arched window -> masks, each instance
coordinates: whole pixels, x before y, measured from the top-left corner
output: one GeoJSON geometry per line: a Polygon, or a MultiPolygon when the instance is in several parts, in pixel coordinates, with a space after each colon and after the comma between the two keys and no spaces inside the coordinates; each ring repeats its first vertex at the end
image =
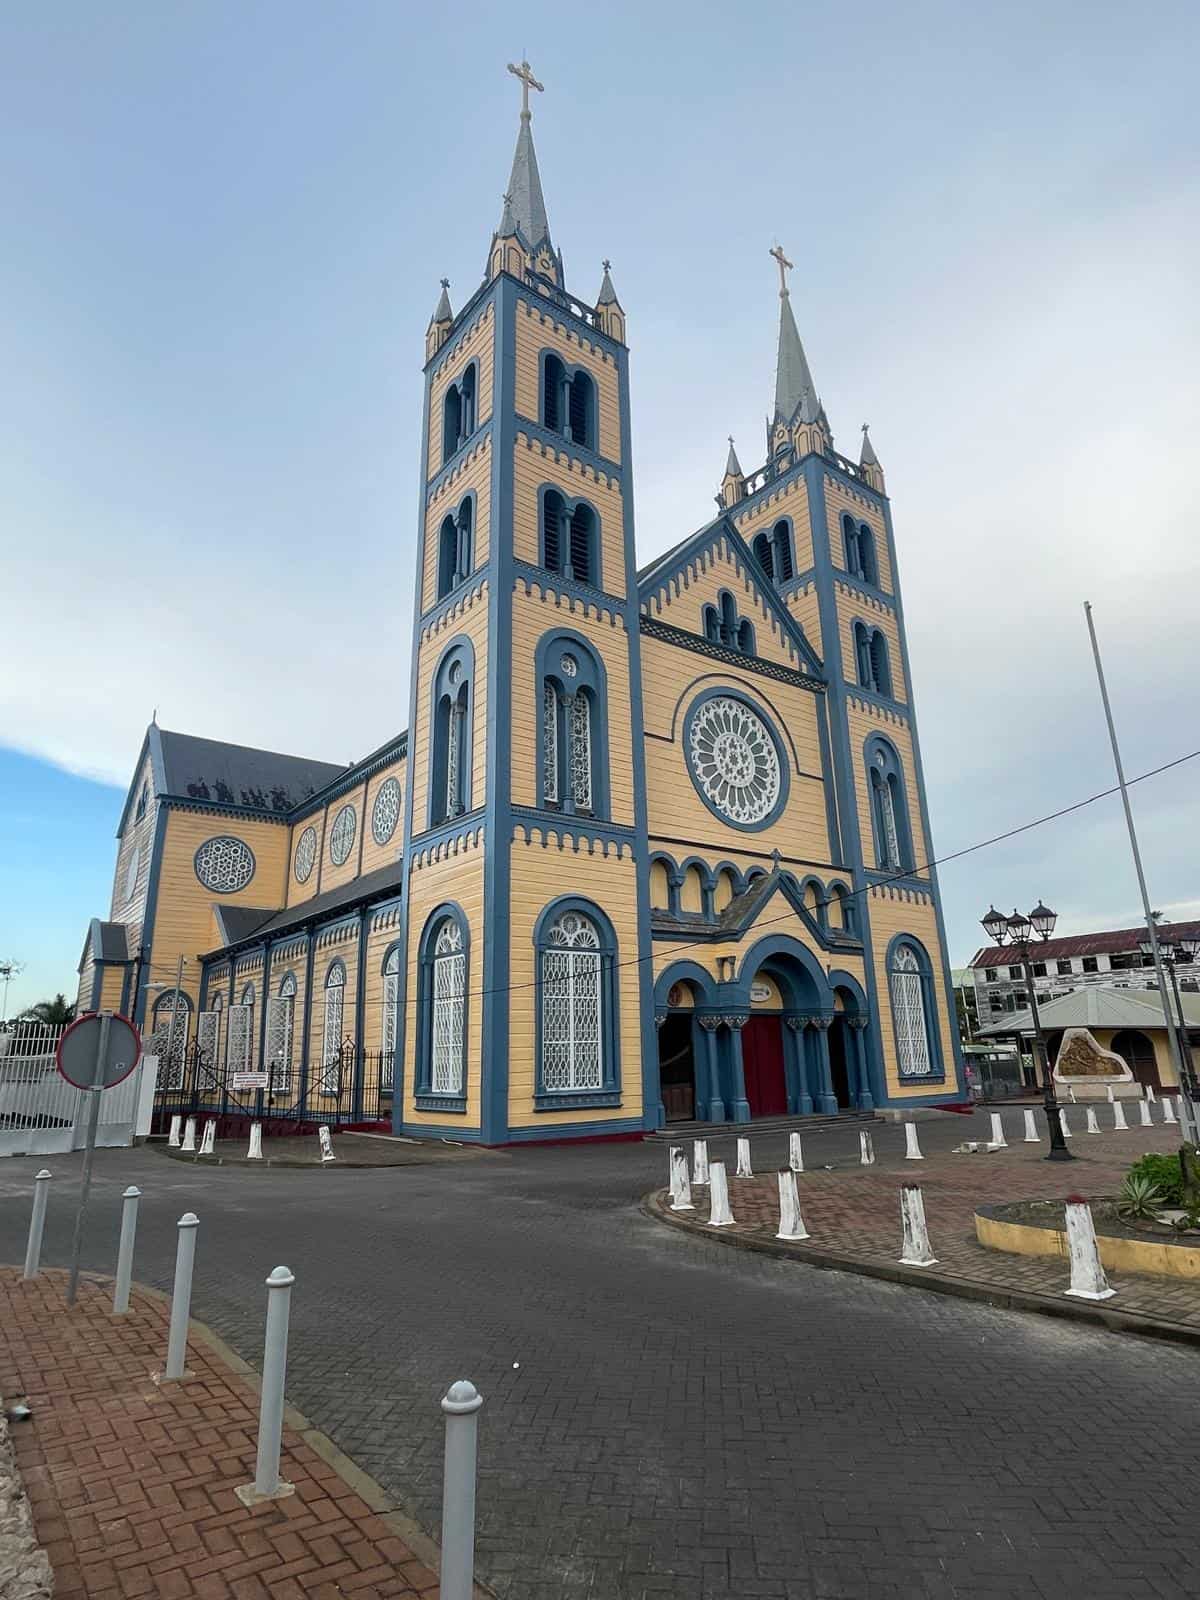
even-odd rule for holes
{"type": "Polygon", "coordinates": [[[665,859],[659,858],[652,861],[650,867],[650,904],[652,908],[666,911],[670,909],[671,903],[669,868],[665,859]]]}
{"type": "Polygon", "coordinates": [[[879,868],[890,870],[912,870],[914,863],[911,833],[902,768],[895,747],[878,735],[872,735],[864,749],[870,790],[876,861],[879,868]]]}
{"type": "Polygon", "coordinates": [[[341,1089],[341,1058],[346,978],[346,970],[341,960],[335,960],[330,966],[325,978],[321,1065],[318,1092],[325,1095],[339,1096],[341,1089]]]}
{"type": "Polygon", "coordinates": [[[231,1054],[229,1060],[232,1071],[253,1071],[255,1063],[255,1046],[256,1034],[254,1024],[254,1016],[256,996],[254,983],[246,983],[242,990],[240,1006],[232,1007],[230,1012],[241,1009],[242,1014],[239,1049],[236,1054],[231,1054]]]}
{"type": "Polygon", "coordinates": [[[556,631],[539,641],[536,663],[540,692],[541,754],[539,776],[539,804],[544,807],[598,817],[608,816],[607,740],[605,722],[606,695],[603,668],[597,656],[581,638],[572,634],[556,631]]]}
{"type": "Polygon", "coordinates": [[[794,576],[795,568],[790,519],[781,518],[768,530],[761,531],[754,539],[753,548],[756,559],[768,578],[778,585],[788,581],[794,576]]]}
{"type": "Polygon", "coordinates": [[[878,588],[879,581],[874,536],[867,523],[858,523],[848,514],[842,517],[843,537],[846,569],[853,576],[878,588]]]}
{"type": "Polygon", "coordinates": [[[380,1068],[380,1089],[392,1090],[394,1082],[395,1057],[398,1035],[399,975],[399,947],[393,947],[385,958],[382,971],[382,1025],[381,1029],[382,1053],[380,1068]]]}
{"type": "Polygon", "coordinates": [[[869,654],[871,686],[877,694],[890,697],[892,693],[892,686],[887,639],[881,630],[876,629],[871,636],[869,654]]]}
{"type": "Polygon", "coordinates": [[[164,1088],[182,1088],[184,1081],[184,1064],[190,1028],[191,1001],[185,992],[172,989],[162,992],[155,1002],[152,1016],[153,1026],[150,1052],[158,1055],[160,1062],[160,1080],[164,1088]]]}
{"type": "Polygon", "coordinates": [[[736,638],[736,645],[738,650],[747,655],[753,655],[756,651],[754,630],[752,625],[747,619],[741,619],[738,624],[736,638]]]}
{"type": "Polygon", "coordinates": [[[562,1103],[617,1104],[619,1098],[615,1025],[616,1009],[615,942],[610,925],[597,908],[583,901],[572,900],[551,905],[541,916],[535,936],[538,955],[538,1063],[536,1101],[543,1110],[562,1103]]]}
{"type": "Polygon", "coordinates": [[[721,632],[722,642],[731,646],[736,645],[738,624],[738,616],[736,603],[733,596],[724,589],[719,596],[721,617],[721,632]]]}
{"type": "Polygon", "coordinates": [[[562,433],[566,422],[565,394],[566,378],[564,365],[556,355],[548,353],[543,357],[542,376],[542,424],[549,430],[562,433]]]}
{"type": "Polygon", "coordinates": [[[831,884],[828,905],[829,925],[852,935],[856,934],[856,914],[855,901],[842,883],[831,884]]]}
{"type": "Polygon", "coordinates": [[[865,687],[871,687],[870,637],[868,628],[861,621],[855,621],[852,628],[854,645],[856,677],[859,685],[865,687]]]}
{"type": "Polygon", "coordinates": [[[764,530],[755,537],[753,548],[756,558],[767,577],[774,581],[775,573],[774,552],[771,540],[764,530]]]}
{"type": "Polygon", "coordinates": [[[704,635],[710,642],[719,643],[721,638],[721,628],[720,617],[716,607],[710,603],[703,607],[702,616],[704,635]]]}
{"type": "Polygon", "coordinates": [[[294,1050],[296,979],[289,971],[281,979],[276,996],[268,1001],[265,1069],[268,1074],[268,1095],[289,1093],[291,1088],[294,1050]]]}
{"type": "Polygon", "coordinates": [[[439,601],[470,574],[473,557],[473,499],[468,495],[453,513],[444,518],[439,529],[438,542],[437,596],[439,601]]]}
{"type": "Polygon", "coordinates": [[[897,1066],[901,1079],[940,1076],[942,1071],[930,963],[924,948],[906,935],[894,940],[888,953],[888,970],[897,1066]]]}
{"type": "Polygon", "coordinates": [[[577,369],[569,383],[569,439],[589,449],[595,449],[595,387],[589,374],[577,369]]]}
{"type": "Polygon", "coordinates": [[[569,369],[557,355],[547,352],[542,361],[541,421],[544,427],[588,449],[596,450],[596,391],[594,382],[588,373],[581,368],[569,369]]]}
{"type": "Polygon", "coordinates": [[[475,430],[477,423],[477,393],[478,379],[476,363],[471,362],[458,380],[447,387],[443,401],[442,426],[442,463],[448,461],[475,430]]]}
{"type": "Polygon", "coordinates": [[[433,739],[429,804],[429,826],[433,827],[462,814],[470,807],[471,783],[471,757],[470,730],[472,710],[473,654],[469,640],[462,639],[451,645],[443,655],[434,678],[432,715],[433,739]]]}
{"type": "Polygon", "coordinates": [[[464,372],[461,382],[461,437],[464,441],[474,432],[477,424],[477,369],[473,361],[464,372]]]}
{"type": "Polygon", "coordinates": [[[458,906],[448,905],[437,908],[425,924],[418,952],[418,989],[416,1101],[418,1109],[465,1110],[467,1077],[466,1053],[469,933],[465,919],[458,906]]]}
{"type": "Polygon", "coordinates": [[[541,492],[541,522],[542,565],[570,579],[599,586],[598,519],[591,507],[584,502],[570,502],[556,489],[547,488],[541,492]]]}

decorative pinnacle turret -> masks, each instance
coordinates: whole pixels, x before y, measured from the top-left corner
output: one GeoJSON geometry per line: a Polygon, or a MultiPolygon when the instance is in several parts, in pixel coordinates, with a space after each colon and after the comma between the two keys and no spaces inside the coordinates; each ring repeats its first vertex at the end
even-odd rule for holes
{"type": "Polygon", "coordinates": [[[860,465],[878,467],[880,464],[869,437],[869,424],[865,423],[862,426],[863,441],[860,458],[860,465]]]}

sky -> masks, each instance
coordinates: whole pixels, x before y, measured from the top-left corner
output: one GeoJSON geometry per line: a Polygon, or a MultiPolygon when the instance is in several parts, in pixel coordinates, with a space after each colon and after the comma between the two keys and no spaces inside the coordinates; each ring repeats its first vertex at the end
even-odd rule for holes
{"type": "MultiPolygon", "coordinates": [[[[406,723],[424,332],[444,275],[459,307],[479,285],[517,130],[519,87],[503,69],[526,52],[540,81],[533,125],[552,231],[574,292],[594,300],[606,256],[630,326],[636,531],[643,562],[708,520],[731,432],[746,470],[760,463],[774,379],[778,239],[795,263],[791,299],[838,449],[854,456],[868,420],[892,501],[935,848],[946,855],[1104,790],[1114,781],[1081,605],[1093,601],[1129,774],[1148,772],[1196,747],[1200,173],[1192,106],[1200,21],[1195,5],[1035,4],[605,4],[601,12],[459,3],[454,13],[396,3],[38,3],[8,7],[0,79],[4,229],[0,276],[0,956],[25,960],[9,1009],[72,988],[87,918],[107,913],[116,821],[146,723],[343,762],[362,756],[406,723]]],[[[987,903],[1057,908],[1062,932],[1136,921],[1139,900],[1116,797],[946,865],[940,874],[953,962],[970,957],[987,903]]],[[[1153,902],[1171,917],[1200,914],[1195,761],[1133,789],[1153,902]]]]}

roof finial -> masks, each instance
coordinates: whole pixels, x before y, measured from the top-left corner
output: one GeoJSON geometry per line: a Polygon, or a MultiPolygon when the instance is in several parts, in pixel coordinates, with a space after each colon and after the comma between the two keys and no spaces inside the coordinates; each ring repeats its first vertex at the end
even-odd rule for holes
{"type": "Polygon", "coordinates": [[[607,272],[611,270],[611,261],[607,258],[602,261],[602,266],[604,271],[607,272]]]}
{"type": "Polygon", "coordinates": [[[521,116],[523,121],[529,121],[531,117],[529,101],[529,93],[530,87],[539,92],[544,92],[544,85],[534,78],[527,60],[523,58],[519,68],[512,63],[508,63],[507,70],[522,82],[522,109],[521,116]]]}
{"type": "Polygon", "coordinates": [[[450,285],[450,280],[443,277],[440,281],[440,286],[444,289],[448,289],[450,285]]]}
{"type": "Polygon", "coordinates": [[[780,272],[780,298],[787,298],[789,293],[787,285],[786,272],[793,269],[794,264],[786,257],[781,246],[777,243],[769,253],[776,261],[780,272]]]}

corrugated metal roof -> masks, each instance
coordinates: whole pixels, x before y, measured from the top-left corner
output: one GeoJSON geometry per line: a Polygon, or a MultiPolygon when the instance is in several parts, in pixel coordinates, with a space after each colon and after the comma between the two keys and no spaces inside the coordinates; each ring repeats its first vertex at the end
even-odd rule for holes
{"type": "MultiPolygon", "coordinates": [[[[1145,924],[1129,928],[1055,938],[1037,944],[1030,959],[1038,961],[1050,959],[1102,954],[1137,953],[1140,939],[1146,935],[1145,924]]],[[[971,959],[970,966],[992,968],[1009,965],[1014,959],[1011,947],[990,946],[981,948],[971,959]]],[[[1200,937],[1200,921],[1159,924],[1158,931],[1161,939],[1165,941],[1183,937],[1200,937]]]]}
{"type": "MultiPolygon", "coordinates": [[[[323,918],[339,910],[352,908],[361,902],[380,897],[392,888],[399,889],[402,881],[402,862],[396,861],[268,917],[266,921],[255,925],[238,939],[229,941],[230,945],[252,938],[256,940],[274,936],[323,918]]],[[[227,947],[223,946],[207,955],[212,957],[219,956],[227,947]]]]}
{"type": "MultiPolygon", "coordinates": [[[[1156,991],[1136,991],[1092,985],[1048,1001],[1039,1001],[1039,1015],[1044,1031],[1081,1027],[1109,1029],[1163,1029],[1166,1025],[1161,1003],[1156,991]]],[[[978,1030],[981,1037],[1033,1032],[1032,1013],[1026,1007],[978,1030]]],[[[1182,997],[1184,1016],[1190,1026],[1200,1026],[1200,995],[1185,993],[1182,997]]]]}

